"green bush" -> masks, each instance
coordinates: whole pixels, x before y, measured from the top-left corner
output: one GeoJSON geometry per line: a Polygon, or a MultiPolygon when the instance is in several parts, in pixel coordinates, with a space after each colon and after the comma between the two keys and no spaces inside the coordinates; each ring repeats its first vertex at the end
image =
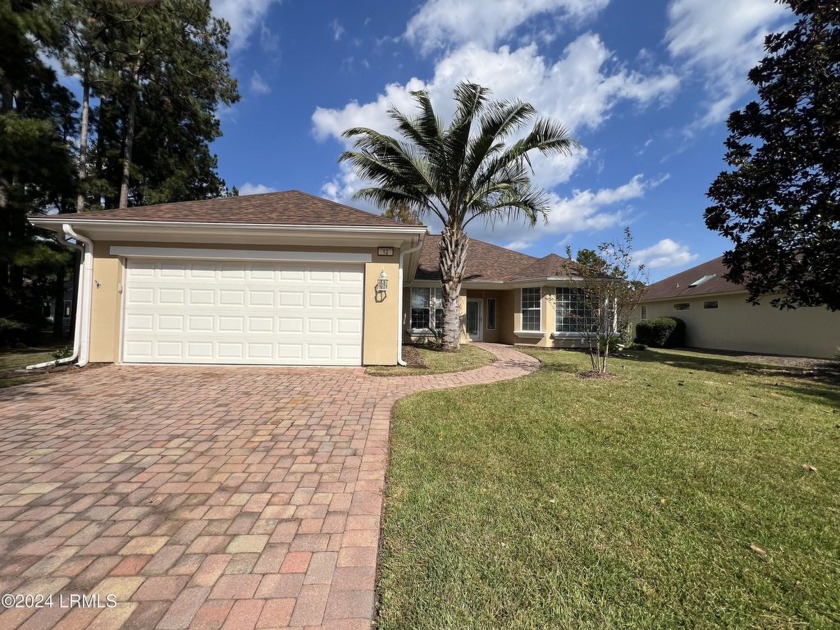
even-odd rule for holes
{"type": "Polygon", "coordinates": [[[645,345],[655,347],[679,347],[685,345],[685,323],[681,320],[677,318],[667,317],[661,317],[643,321],[636,325],[636,342],[645,345]]]}
{"type": "Polygon", "coordinates": [[[0,346],[10,346],[18,343],[26,331],[26,327],[21,323],[12,319],[0,318],[0,346]]]}

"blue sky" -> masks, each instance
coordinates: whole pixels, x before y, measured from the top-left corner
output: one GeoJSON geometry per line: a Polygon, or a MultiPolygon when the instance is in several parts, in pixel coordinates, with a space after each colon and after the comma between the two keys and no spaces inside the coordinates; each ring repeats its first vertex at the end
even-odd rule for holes
{"type": "Polygon", "coordinates": [[[792,20],[784,6],[770,0],[684,0],[636,2],[613,0],[430,0],[405,3],[380,1],[212,0],[215,13],[232,23],[231,61],[243,100],[221,113],[224,136],[215,143],[221,177],[244,193],[297,189],[361,207],[351,196],[364,184],[336,161],[346,144],[339,134],[348,127],[360,125],[391,133],[386,111],[391,104],[410,112],[410,90],[428,89],[440,113],[450,114],[453,85],[466,78],[489,87],[496,98],[520,98],[565,125],[584,148],[572,158],[536,159],[533,180],[550,194],[549,223],[532,229],[521,224],[475,225],[469,235],[538,256],[590,246],[619,237],[625,225],[631,226],[638,258],[646,263],[653,281],[721,254],[728,242],[705,228],[703,221],[707,189],[723,165],[726,115],[753,97],[745,74],[761,58],[763,37],[769,31],[784,29],[792,20]]]}

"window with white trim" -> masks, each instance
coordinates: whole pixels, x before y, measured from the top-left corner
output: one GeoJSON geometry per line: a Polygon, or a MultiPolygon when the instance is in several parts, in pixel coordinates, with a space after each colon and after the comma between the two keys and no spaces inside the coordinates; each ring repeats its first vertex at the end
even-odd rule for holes
{"type": "Polygon", "coordinates": [[[423,287],[411,289],[410,328],[415,331],[431,331],[443,329],[443,313],[441,295],[441,290],[437,288],[423,287]]]}
{"type": "Polygon", "coordinates": [[[681,311],[686,310],[690,310],[690,303],[685,302],[687,303],[675,303],[673,306],[674,310],[681,311]]]}
{"type": "Polygon", "coordinates": [[[541,331],[541,288],[537,287],[535,288],[523,288],[521,291],[521,327],[523,331],[541,331]]]}
{"type": "Polygon", "coordinates": [[[486,328],[489,330],[495,330],[496,326],[496,298],[488,298],[487,303],[487,323],[486,328]]]}
{"type": "Polygon", "coordinates": [[[555,331],[567,333],[581,333],[594,330],[597,324],[596,318],[589,306],[581,289],[569,287],[556,287],[556,318],[555,331]]]}
{"type": "Polygon", "coordinates": [[[709,301],[704,301],[703,304],[703,309],[718,309],[720,303],[716,300],[711,300],[709,301]]]}
{"type": "Polygon", "coordinates": [[[647,306],[643,304],[640,308],[640,321],[644,321],[648,319],[647,314],[647,306]]]}

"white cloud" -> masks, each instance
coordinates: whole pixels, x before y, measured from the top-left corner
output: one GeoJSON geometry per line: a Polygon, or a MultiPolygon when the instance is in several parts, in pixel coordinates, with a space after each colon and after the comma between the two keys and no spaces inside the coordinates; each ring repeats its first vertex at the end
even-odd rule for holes
{"type": "Polygon", "coordinates": [[[667,46],[672,58],[685,64],[686,71],[700,73],[709,94],[713,95],[705,105],[705,112],[696,124],[701,127],[723,121],[750,88],[746,74],[762,58],[764,37],[769,31],[777,30],[791,14],[784,4],[766,0],[674,0],[668,7],[669,24],[666,35],[667,46]]]}
{"type": "Polygon", "coordinates": [[[564,235],[559,244],[568,243],[571,233],[592,232],[611,228],[631,222],[633,213],[632,201],[643,197],[647,191],[659,185],[668,176],[655,180],[647,179],[641,174],[637,174],[624,184],[613,188],[574,190],[570,196],[563,197],[553,192],[548,193],[548,210],[546,223],[539,222],[532,228],[521,222],[506,223],[502,222],[492,225],[475,222],[469,226],[470,236],[494,242],[512,242],[524,249],[547,235],[564,235]]]}
{"type": "Polygon", "coordinates": [[[271,89],[270,87],[257,71],[254,71],[251,77],[250,82],[250,88],[253,93],[261,95],[271,93],[271,89]]]}
{"type": "Polygon", "coordinates": [[[649,269],[668,268],[684,265],[696,259],[698,255],[691,252],[689,246],[674,241],[668,238],[659,241],[652,246],[635,252],[634,259],[639,263],[644,263],[649,269]]]}
{"type": "Polygon", "coordinates": [[[470,42],[485,47],[493,47],[501,40],[532,18],[551,15],[564,20],[579,22],[596,14],[608,4],[609,0],[428,0],[410,20],[405,31],[405,38],[425,53],[451,45],[460,45],[470,42]]]}
{"type": "MultiPolygon", "coordinates": [[[[261,24],[273,4],[279,4],[282,0],[212,0],[212,7],[215,16],[225,19],[231,25],[230,42],[230,48],[234,52],[244,49],[247,45],[251,35],[261,24]]],[[[264,36],[261,31],[261,41],[264,36]]]]}
{"type": "Polygon", "coordinates": [[[334,19],[330,25],[333,32],[333,36],[335,41],[339,41],[344,33],[345,29],[338,20],[339,19],[334,19]]]}
{"type": "MultiPolygon", "coordinates": [[[[317,108],[312,116],[313,133],[318,140],[337,139],[348,149],[353,143],[340,135],[350,127],[367,127],[388,133],[392,133],[393,125],[386,112],[392,105],[409,114],[415,106],[409,92],[427,89],[435,104],[436,110],[443,119],[449,119],[454,109],[452,90],[459,81],[467,79],[489,87],[497,99],[519,98],[533,104],[541,115],[551,117],[566,126],[572,134],[583,128],[596,129],[604,123],[618,104],[629,101],[643,106],[668,97],[680,86],[677,76],[666,70],[648,76],[619,67],[607,68],[613,56],[597,35],[586,33],[570,43],[559,60],[552,62],[539,54],[534,44],[513,51],[505,46],[493,52],[468,44],[440,60],[431,81],[413,78],[405,84],[389,83],[375,101],[363,104],[353,101],[339,109],[317,108]]],[[[547,189],[567,181],[579,166],[590,158],[586,149],[573,156],[535,156],[533,181],[536,186],[547,189]]],[[[342,168],[331,183],[331,190],[353,192],[363,183],[349,180],[350,170],[342,168]]]]}
{"type": "Polygon", "coordinates": [[[525,240],[515,240],[502,246],[508,249],[515,251],[523,251],[528,249],[533,243],[529,242],[525,240]]]}
{"type": "Polygon", "coordinates": [[[260,184],[254,184],[247,182],[238,188],[240,196],[243,196],[276,192],[276,189],[260,184]]]}
{"type": "Polygon", "coordinates": [[[260,26],[260,34],[259,41],[261,50],[265,53],[277,53],[280,49],[280,39],[279,35],[275,33],[263,22],[260,26]]]}

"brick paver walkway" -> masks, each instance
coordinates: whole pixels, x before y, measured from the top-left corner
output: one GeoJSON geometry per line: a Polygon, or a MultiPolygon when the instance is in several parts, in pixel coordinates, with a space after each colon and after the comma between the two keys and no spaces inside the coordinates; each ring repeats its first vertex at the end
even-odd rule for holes
{"type": "Polygon", "coordinates": [[[310,369],[111,366],[62,374],[40,383],[0,390],[0,594],[52,596],[52,602],[18,601],[23,607],[0,608],[0,628],[163,628],[369,628],[374,610],[374,584],[391,409],[396,400],[411,392],[491,382],[519,377],[536,369],[537,361],[504,345],[479,344],[497,355],[497,363],[465,373],[393,378],[367,377],[362,369],[310,369]]]}

